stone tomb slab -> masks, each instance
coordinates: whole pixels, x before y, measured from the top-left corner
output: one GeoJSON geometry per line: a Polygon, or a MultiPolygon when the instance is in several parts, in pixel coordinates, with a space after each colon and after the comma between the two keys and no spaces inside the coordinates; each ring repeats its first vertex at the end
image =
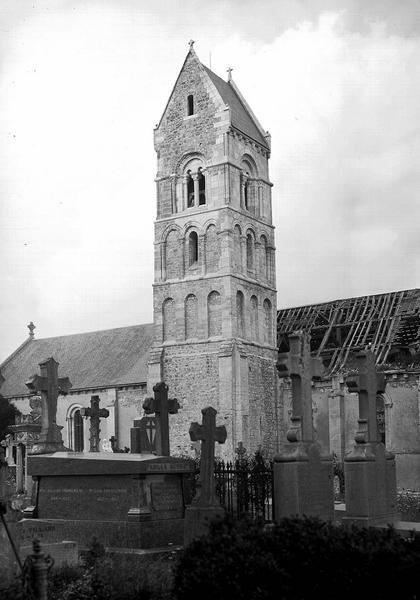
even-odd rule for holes
{"type": "Polygon", "coordinates": [[[37,528],[43,529],[47,541],[54,542],[71,539],[85,547],[94,535],[108,547],[146,548],[182,543],[185,505],[183,477],[195,469],[193,464],[187,460],[149,455],[96,453],[88,454],[59,452],[51,455],[28,456],[28,470],[35,480],[32,516],[36,518],[22,520],[20,537],[23,544],[28,538],[27,533],[37,528]]]}

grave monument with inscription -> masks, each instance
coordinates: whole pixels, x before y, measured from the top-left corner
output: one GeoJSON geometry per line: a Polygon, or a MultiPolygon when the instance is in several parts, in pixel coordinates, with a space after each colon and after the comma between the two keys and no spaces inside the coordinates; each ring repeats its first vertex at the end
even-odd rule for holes
{"type": "Polygon", "coordinates": [[[321,377],[323,370],[321,360],[310,356],[310,337],[303,332],[299,331],[289,336],[290,352],[279,354],[277,368],[280,377],[290,377],[292,384],[292,407],[291,426],[287,433],[287,441],[282,444],[279,454],[274,457],[274,492],[275,496],[274,515],[276,521],[284,517],[299,515],[315,516],[327,520],[334,520],[334,497],[332,456],[323,454],[319,442],[315,440],[313,422],[312,395],[312,380],[321,377]]]}
{"type": "MultiPolygon", "coordinates": [[[[99,419],[100,415],[98,398],[95,397],[91,411],[85,414],[91,417],[91,453],[61,452],[28,456],[28,472],[34,479],[32,505],[24,509],[25,518],[17,526],[22,545],[32,536],[38,537],[48,544],[71,539],[78,543],[81,548],[86,547],[93,536],[107,547],[149,548],[183,543],[185,505],[191,501],[187,496],[189,487],[183,479],[195,469],[192,461],[159,455],[98,452],[96,447],[99,440],[99,419]]],[[[162,447],[169,449],[169,429],[163,429],[168,439],[161,439],[162,447]]],[[[34,383],[34,387],[43,390],[46,386],[44,380],[34,383]]],[[[47,414],[48,419],[54,419],[55,412],[51,409],[47,414]]],[[[51,431],[50,422],[45,422],[45,431],[51,431]]]]}
{"type": "Polygon", "coordinates": [[[352,451],[344,458],[346,514],[342,522],[348,522],[369,525],[392,523],[397,520],[396,504],[397,500],[395,455],[385,449],[384,445],[379,439],[377,423],[376,406],[377,394],[384,392],[384,375],[376,371],[376,358],[373,352],[368,349],[357,354],[357,374],[349,374],[346,378],[346,383],[350,392],[358,393],[359,400],[359,409],[358,430],[355,436],[355,444],[352,451]]]}
{"type": "Polygon", "coordinates": [[[191,500],[185,496],[184,476],[194,470],[193,462],[183,459],[142,454],[110,453],[94,452],[89,454],[66,452],[58,452],[48,455],[29,456],[28,469],[34,480],[33,505],[24,511],[27,518],[17,524],[21,541],[25,543],[30,536],[43,534],[42,539],[47,542],[58,542],[71,539],[77,542],[81,548],[86,547],[93,536],[107,547],[145,548],[166,546],[170,543],[183,544],[185,504],[191,500]]]}

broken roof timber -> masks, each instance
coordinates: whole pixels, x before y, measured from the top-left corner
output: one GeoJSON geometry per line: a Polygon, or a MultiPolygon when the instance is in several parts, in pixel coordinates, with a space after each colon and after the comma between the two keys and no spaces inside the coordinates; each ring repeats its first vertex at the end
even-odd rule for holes
{"type": "Polygon", "coordinates": [[[377,365],[396,364],[420,364],[420,288],[383,294],[344,299],[318,304],[279,310],[277,319],[279,347],[286,351],[288,343],[287,337],[291,332],[302,329],[311,333],[311,348],[314,354],[322,358],[327,371],[331,374],[344,368],[354,353],[367,347],[371,348],[377,356],[377,365]]]}

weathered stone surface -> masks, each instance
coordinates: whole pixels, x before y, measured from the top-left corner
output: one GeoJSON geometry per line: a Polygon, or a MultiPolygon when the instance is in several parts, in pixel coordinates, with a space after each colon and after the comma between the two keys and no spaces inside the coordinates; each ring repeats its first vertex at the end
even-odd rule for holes
{"type": "Polygon", "coordinates": [[[377,394],[383,392],[385,388],[384,374],[376,371],[376,358],[372,351],[366,350],[356,356],[357,361],[358,373],[346,376],[346,382],[350,389],[359,395],[359,425],[355,437],[355,444],[352,451],[345,458],[344,466],[345,472],[345,489],[346,515],[342,520],[368,525],[385,522],[391,523],[397,519],[396,508],[396,481],[395,456],[386,450],[384,444],[379,441],[377,422],[377,394]]]}
{"type": "Polygon", "coordinates": [[[290,353],[279,354],[278,368],[280,377],[290,377],[292,381],[291,425],[286,435],[287,441],[282,444],[280,453],[275,457],[274,470],[275,517],[276,521],[284,517],[299,515],[308,515],[330,520],[334,519],[334,495],[332,457],[315,438],[313,419],[312,379],[321,377],[322,365],[319,360],[310,356],[310,337],[302,332],[295,332],[290,338],[290,353]]]}
{"type": "Polygon", "coordinates": [[[185,423],[196,419],[196,411],[212,404],[222,417],[229,434],[228,440],[221,453],[232,458],[237,445],[241,440],[252,453],[262,444],[273,454],[277,448],[276,360],[275,335],[276,309],[274,239],[271,212],[271,186],[268,175],[268,152],[266,142],[261,144],[232,127],[232,115],[215,84],[215,75],[210,75],[192,50],[187,57],[161,120],[155,131],[155,148],[158,154],[157,193],[157,219],[155,223],[154,344],[149,363],[148,390],[158,380],[165,381],[182,406],[182,414],[171,419],[171,447],[175,453],[191,453],[191,445],[185,435],[185,423]],[[205,177],[205,204],[196,203],[196,183],[205,177]],[[194,114],[187,114],[187,98],[193,94],[194,114]],[[187,205],[190,193],[194,194],[194,206],[187,205]],[[242,303],[235,302],[239,293],[243,299],[242,303]],[[245,204],[244,185],[248,190],[245,204]]]}
{"type": "Polygon", "coordinates": [[[38,442],[32,446],[31,454],[40,454],[63,450],[64,448],[61,432],[62,427],[57,425],[56,419],[57,415],[57,401],[59,394],[67,394],[71,387],[71,383],[67,377],[63,378],[58,378],[58,363],[52,357],[40,364],[41,375],[35,375],[29,379],[26,385],[30,391],[34,394],[40,393],[42,405],[41,422],[41,430],[38,442]]]}
{"type": "Polygon", "coordinates": [[[215,492],[214,466],[215,448],[215,443],[223,444],[226,440],[227,434],[225,426],[216,426],[216,417],[217,411],[210,406],[202,410],[203,420],[202,424],[195,422],[191,424],[189,432],[192,442],[201,441],[200,475],[197,492],[191,506],[187,507],[185,515],[185,544],[189,543],[195,538],[207,533],[209,523],[212,519],[223,516],[224,510],[221,506],[215,492]]]}
{"type": "Polygon", "coordinates": [[[183,476],[195,469],[190,461],[168,457],[159,457],[152,455],[140,455],[97,453],[88,454],[78,453],[57,453],[50,455],[31,456],[27,467],[36,480],[36,488],[34,492],[34,506],[25,513],[39,518],[25,519],[19,527],[23,543],[32,527],[41,527],[47,542],[56,542],[66,539],[74,540],[85,547],[94,535],[107,546],[147,547],[164,546],[168,543],[182,543],[185,502],[183,476]]]}

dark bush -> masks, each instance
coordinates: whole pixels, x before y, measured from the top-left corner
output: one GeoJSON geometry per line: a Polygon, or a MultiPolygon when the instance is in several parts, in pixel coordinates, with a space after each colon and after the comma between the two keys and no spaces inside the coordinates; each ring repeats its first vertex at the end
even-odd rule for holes
{"type": "Polygon", "coordinates": [[[420,563],[420,535],[413,535],[405,540],[392,529],[380,530],[372,528],[340,527],[312,518],[285,519],[278,525],[268,529],[256,523],[244,520],[236,522],[229,517],[212,525],[209,536],[201,538],[188,546],[179,558],[175,579],[175,595],[178,600],[215,599],[255,600],[274,598],[278,600],[308,600],[319,596],[325,599],[353,600],[370,596],[378,600],[394,596],[400,600],[420,598],[418,567],[420,563]]]}

